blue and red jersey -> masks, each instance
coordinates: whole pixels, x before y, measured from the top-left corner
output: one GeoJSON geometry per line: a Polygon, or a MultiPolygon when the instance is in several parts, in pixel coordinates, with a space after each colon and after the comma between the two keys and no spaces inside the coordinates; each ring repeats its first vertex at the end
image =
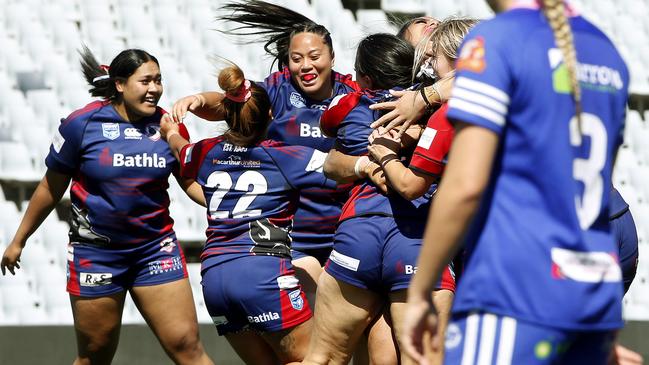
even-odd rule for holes
{"type": "Polygon", "coordinates": [[[488,129],[499,136],[499,146],[491,173],[491,178],[480,207],[465,237],[469,257],[454,301],[454,311],[463,313],[478,310],[515,318],[539,325],[569,330],[607,330],[621,327],[621,276],[615,246],[609,228],[609,204],[613,156],[620,143],[628,92],[629,76],[626,65],[609,39],[598,29],[580,16],[570,18],[578,63],[576,71],[581,90],[581,115],[577,119],[567,68],[548,22],[539,9],[514,8],[478,25],[465,38],[458,57],[455,83],[449,103],[448,118],[488,129]]]}
{"type": "Polygon", "coordinates": [[[413,170],[439,178],[442,174],[447,161],[447,156],[450,149],[454,133],[454,128],[446,116],[449,104],[445,103],[431,115],[414,151],[410,163],[409,168],[413,170]]]}
{"type": "MultiPolygon", "coordinates": [[[[172,234],[173,221],[169,215],[168,177],[178,169],[178,164],[166,142],[160,138],[159,123],[164,111],[159,107],[155,114],[135,122],[125,121],[108,101],[96,101],[74,112],[62,121],[54,138],[45,162],[49,169],[72,177],[72,184],[70,189],[72,208],[70,237],[72,241],[93,243],[108,246],[138,245],[172,234]]],[[[185,129],[183,134],[188,137],[185,129]]]]}
{"type": "MultiPolygon", "coordinates": [[[[378,111],[369,110],[369,105],[386,100],[392,96],[386,91],[376,91],[364,90],[337,97],[323,114],[320,125],[325,135],[336,136],[337,149],[346,154],[358,156],[367,154],[368,138],[373,130],[369,125],[380,116],[378,111]]],[[[384,195],[378,191],[374,185],[367,180],[360,180],[355,183],[348,200],[345,204],[340,219],[341,221],[358,216],[377,215],[422,218],[427,216],[431,197],[435,187],[431,187],[430,191],[423,196],[411,201],[406,200],[397,194],[384,195]]]]}
{"type": "Polygon", "coordinates": [[[251,255],[268,255],[290,258],[292,224],[301,189],[334,189],[337,183],[326,178],[322,172],[322,161],[326,155],[322,152],[303,146],[291,146],[268,140],[251,147],[242,147],[226,142],[224,138],[218,137],[187,145],[181,152],[181,176],[196,180],[202,187],[208,207],[207,241],[201,257],[204,269],[239,257],[251,255]]]}
{"type": "MultiPolygon", "coordinates": [[[[268,138],[290,144],[310,147],[326,153],[332,148],[334,140],[323,135],[319,127],[319,120],[322,113],[331,102],[331,98],[323,100],[312,100],[297,87],[293,84],[288,67],[270,75],[259,85],[266,90],[271,101],[273,118],[268,131],[268,138]]],[[[297,211],[295,216],[293,236],[294,240],[294,249],[331,247],[336,223],[340,215],[342,205],[348,195],[347,191],[323,189],[303,189],[297,211]]],[[[351,75],[344,75],[333,71],[332,75],[333,81],[333,97],[360,89],[352,79],[351,75]]]]}

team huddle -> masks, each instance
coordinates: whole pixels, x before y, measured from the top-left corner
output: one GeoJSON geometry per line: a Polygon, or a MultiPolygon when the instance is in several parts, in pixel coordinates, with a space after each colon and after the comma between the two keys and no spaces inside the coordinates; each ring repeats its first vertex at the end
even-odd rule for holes
{"type": "Polygon", "coordinates": [[[131,49],[120,52],[109,65],[101,65],[86,47],[80,62],[92,96],[101,98],[63,118],[46,159],[47,170],[0,265],[13,274],[27,240],[53,209],[69,185],[72,208],[68,248],[68,285],[79,349],[74,364],[110,364],[117,348],[125,296],[128,291],[170,358],[177,364],[212,364],[201,342],[183,251],[175,235],[169,210],[168,179],[172,174],[190,199],[206,208],[207,237],[200,257],[203,297],[216,328],[246,364],[346,364],[352,360],[358,364],[634,364],[641,360],[614,345],[616,331],[622,327],[621,298],[634,276],[638,251],[629,238],[636,232],[628,207],[610,183],[614,159],[622,138],[629,79],[626,65],[607,37],[562,0],[488,0],[497,15],[489,21],[457,17],[440,20],[422,16],[405,23],[396,35],[383,33],[367,35],[357,46],[354,77],[335,72],[333,43],[328,29],[286,8],[257,0],[225,3],[223,19],[238,25],[227,33],[258,38],[279,68],[262,81],[247,80],[245,71],[230,61],[218,74],[219,91],[205,91],[179,99],[168,113],[157,105],[163,91],[159,60],[144,50],[131,49]],[[220,136],[192,142],[183,122],[188,112],[208,121],[226,121],[228,129],[220,136]]]}

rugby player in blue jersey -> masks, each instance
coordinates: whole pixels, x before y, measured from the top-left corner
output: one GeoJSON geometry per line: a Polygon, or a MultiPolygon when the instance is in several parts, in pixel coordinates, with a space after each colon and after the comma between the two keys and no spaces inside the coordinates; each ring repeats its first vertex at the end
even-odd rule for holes
{"type": "Polygon", "coordinates": [[[423,332],[435,330],[436,316],[428,294],[454,251],[463,243],[469,253],[465,270],[458,288],[445,344],[446,364],[606,364],[617,329],[621,328],[621,273],[609,224],[609,189],[614,156],[621,141],[629,81],[628,68],[606,35],[559,0],[494,0],[488,2],[499,15],[475,27],[465,39],[458,59],[455,84],[449,104],[448,118],[455,123],[456,132],[445,173],[430,213],[418,269],[409,291],[404,347],[410,356],[424,363],[421,353],[423,332]]]}
{"type": "Polygon", "coordinates": [[[47,172],[35,191],[15,236],[3,255],[0,266],[4,275],[6,269],[14,273],[27,240],[59,202],[71,180],[70,195],[72,205],[70,239],[61,237],[63,243],[68,243],[68,278],[67,287],[72,305],[78,352],[74,364],[110,364],[118,344],[125,297],[128,291],[165,351],[176,364],[212,364],[200,343],[196,314],[183,253],[173,230],[173,221],[169,215],[168,177],[173,173],[180,183],[197,202],[204,204],[199,187],[177,176],[178,164],[167,144],[159,137],[160,120],[165,111],[156,105],[163,91],[159,65],[156,58],[143,50],[131,49],[120,52],[108,66],[99,65],[90,51],[84,49],[81,65],[92,96],[101,98],[74,112],[62,120],[46,158],[47,172]]]}
{"type": "Polygon", "coordinates": [[[225,92],[216,112],[224,116],[229,128],[223,136],[207,139],[191,144],[178,133],[181,125],[168,121],[163,124],[163,135],[181,162],[181,175],[198,182],[202,188],[208,209],[207,241],[201,255],[202,286],[206,305],[220,335],[224,335],[246,364],[283,364],[301,361],[305,354],[311,331],[311,310],[291,263],[292,223],[302,189],[336,189],[336,183],[323,175],[320,151],[309,147],[289,145],[267,139],[267,128],[271,120],[271,100],[263,87],[246,79],[239,67],[233,65],[221,71],[218,78],[220,86],[225,92]]]}

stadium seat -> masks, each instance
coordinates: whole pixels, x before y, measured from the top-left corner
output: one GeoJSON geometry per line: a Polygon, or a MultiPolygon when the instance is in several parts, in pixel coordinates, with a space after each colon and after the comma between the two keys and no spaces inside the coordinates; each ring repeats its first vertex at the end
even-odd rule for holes
{"type": "Polygon", "coordinates": [[[33,161],[31,159],[29,151],[24,144],[18,142],[0,141],[0,179],[26,182],[30,181],[34,182],[40,180],[41,176],[35,170],[33,161]]]}

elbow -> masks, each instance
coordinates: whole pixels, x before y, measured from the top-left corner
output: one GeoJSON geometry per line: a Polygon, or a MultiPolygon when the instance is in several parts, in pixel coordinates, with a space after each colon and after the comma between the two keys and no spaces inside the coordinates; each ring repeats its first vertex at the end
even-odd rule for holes
{"type": "Polygon", "coordinates": [[[457,194],[458,203],[460,204],[477,205],[482,197],[487,185],[487,180],[483,181],[472,179],[465,179],[461,182],[458,182],[455,186],[455,190],[457,194]]]}
{"type": "Polygon", "coordinates": [[[398,191],[401,196],[407,200],[413,200],[418,198],[424,195],[425,191],[425,190],[418,189],[411,187],[406,187],[408,186],[404,187],[398,191]]]}

